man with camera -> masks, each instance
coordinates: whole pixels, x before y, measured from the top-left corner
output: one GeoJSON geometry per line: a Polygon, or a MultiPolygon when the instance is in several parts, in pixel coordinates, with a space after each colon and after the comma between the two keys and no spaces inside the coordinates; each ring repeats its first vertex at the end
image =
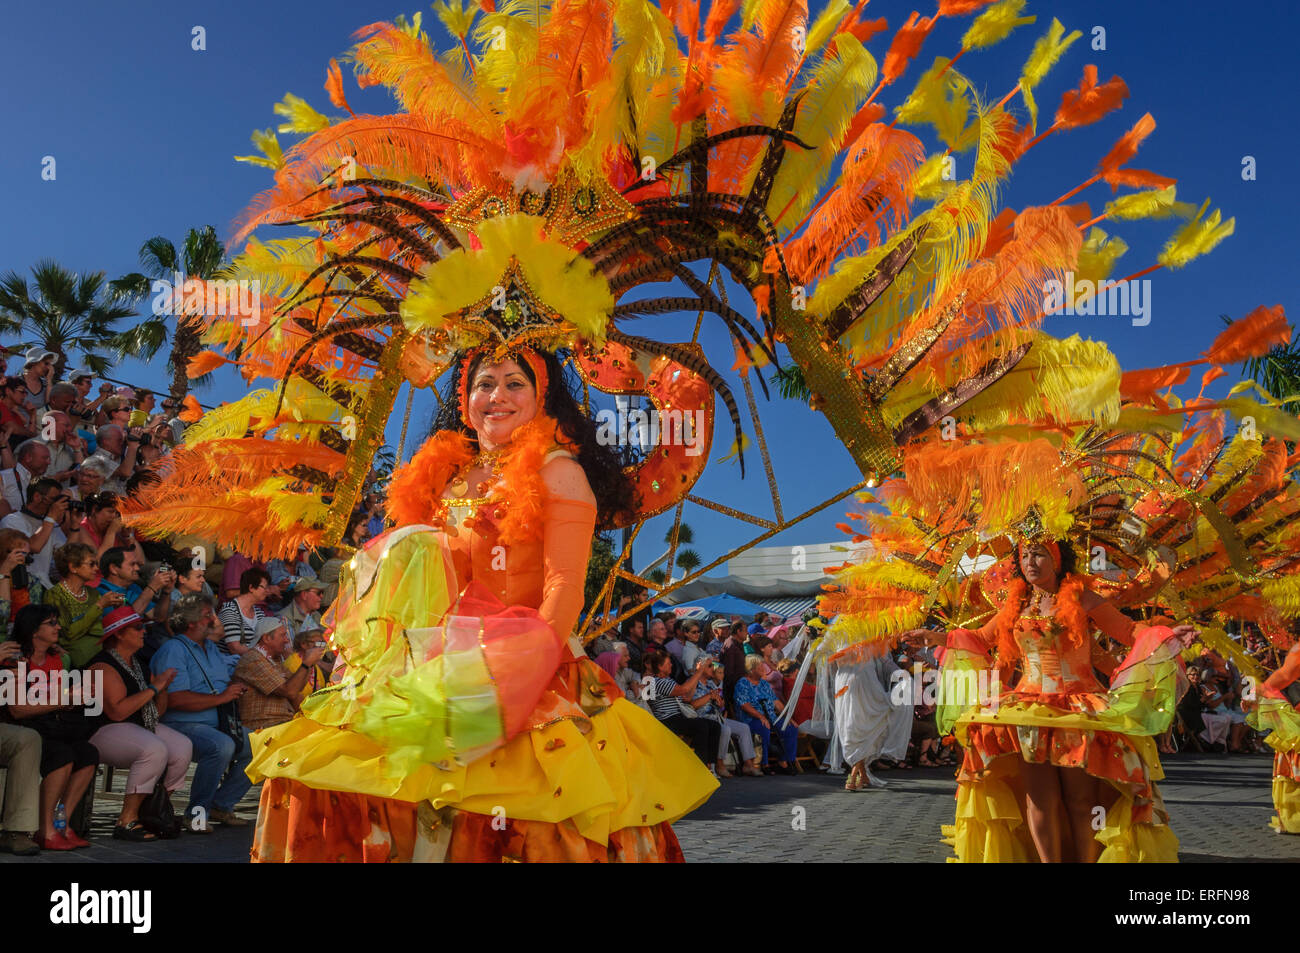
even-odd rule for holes
{"type": "Polygon", "coordinates": [[[9,508],[9,512],[16,512],[22,509],[27,496],[27,490],[34,481],[46,475],[51,461],[50,450],[37,438],[31,438],[20,443],[15,452],[15,466],[0,471],[0,492],[9,508]]]}
{"type": "Polygon", "coordinates": [[[85,458],[85,444],[73,429],[71,416],[61,410],[47,410],[41,420],[40,436],[36,442],[50,452],[50,461],[44,474],[66,486],[70,485],[77,469],[85,458]]]}
{"type": "Polygon", "coordinates": [[[111,468],[109,478],[105,481],[104,489],[126,496],[125,482],[134,474],[140,445],[141,435],[138,429],[126,431],[116,424],[109,424],[99,428],[96,432],[97,449],[87,460],[104,460],[111,468]]]}
{"type": "Polygon", "coordinates": [[[170,567],[160,566],[151,576],[148,583],[143,586],[139,583],[143,563],[137,550],[121,547],[112,547],[106,551],[100,559],[100,568],[103,578],[97,588],[102,592],[120,593],[127,604],[143,617],[149,620],[165,624],[168,618],[173,588],[175,584],[175,572],[170,567]]]}
{"type": "Polygon", "coordinates": [[[113,386],[108,383],[101,384],[97,396],[93,401],[88,398],[93,385],[93,374],[89,369],[77,368],[68,373],[68,380],[78,393],[70,412],[79,420],[88,425],[93,421],[96,413],[103,402],[114,394],[113,386]]]}
{"type": "Polygon", "coordinates": [[[208,832],[210,820],[228,826],[246,826],[248,821],[235,815],[232,810],[252,785],[244,770],[251,760],[251,751],[235,705],[248,690],[247,684],[233,680],[227,654],[218,647],[225,632],[216,617],[212,600],[195,592],[178,599],[170,614],[171,630],[177,634],[162,645],[150,661],[151,670],[156,674],[173,668],[177,672],[169,688],[168,708],[161,722],[185,735],[192,741],[196,768],[185,814],[190,831],[208,832]]]}
{"type": "Polygon", "coordinates": [[[248,686],[248,691],[238,702],[241,721],[248,730],[258,730],[289,721],[296,712],[310,675],[324,653],[324,642],[316,642],[303,650],[300,666],[291,675],[283,665],[291,651],[291,640],[285,620],[277,617],[265,617],[257,623],[255,649],[242,655],[232,676],[248,686]]]}
{"type": "Polygon", "coordinates": [[[28,537],[30,550],[32,554],[29,570],[31,577],[41,584],[42,591],[51,587],[52,556],[54,549],[67,542],[66,532],[70,531],[69,498],[60,483],[47,478],[39,478],[28,487],[27,504],[18,512],[11,513],[0,520],[0,528],[15,529],[28,537]]]}

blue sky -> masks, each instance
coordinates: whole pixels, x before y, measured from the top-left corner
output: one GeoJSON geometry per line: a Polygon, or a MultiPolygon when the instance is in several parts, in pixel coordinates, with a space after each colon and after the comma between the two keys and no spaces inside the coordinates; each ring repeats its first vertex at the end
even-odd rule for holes
{"type": "MultiPolygon", "coordinates": [[[[78,271],[134,271],[140,242],[157,233],[179,242],[188,228],[212,223],[223,237],[250,197],[269,183],[269,172],[231,160],[250,151],[249,132],[279,123],[270,108],[288,91],[304,96],[323,112],[332,113],[322,88],[326,63],[348,49],[353,29],[421,8],[413,4],[315,0],[100,3],[12,3],[6,11],[7,50],[0,60],[4,146],[0,154],[0,271],[25,270],[46,256],[78,271]],[[195,24],[206,28],[206,51],[190,49],[195,24]],[[57,179],[41,181],[44,156],[56,157],[57,179]]],[[[1286,90],[1300,15],[1290,3],[1153,2],[1030,2],[1026,11],[1040,18],[994,49],[966,55],[958,68],[994,99],[1011,87],[1032,44],[1054,16],[1086,33],[1039,89],[1039,106],[1050,112],[1089,62],[1098,65],[1102,79],[1123,75],[1132,94],[1124,109],[1094,127],[1051,137],[1019,164],[1002,197],[1012,207],[1047,203],[1087,177],[1096,161],[1145,110],[1159,123],[1132,165],[1176,177],[1181,199],[1198,202],[1207,197],[1236,221],[1236,235],[1182,272],[1153,275],[1151,325],[1135,328],[1127,318],[1052,317],[1045,330],[1106,340],[1127,368],[1193,358],[1220,328],[1220,314],[1240,317],[1259,304],[1283,304],[1293,321],[1300,312],[1294,277],[1300,198],[1292,180],[1300,139],[1286,90]],[[1258,178],[1243,182],[1242,157],[1254,156],[1258,178]],[[1092,50],[1089,41],[1095,26],[1105,28],[1105,50],[1092,50]]],[[[801,404],[758,397],[787,514],[799,512],[857,481],[857,472],[827,423],[801,404]]],[[[733,464],[712,465],[696,489],[703,495],[768,516],[767,487],[755,451],[743,482],[733,464]]],[[[743,523],[687,508],[705,561],[753,535],[743,523]]],[[[952,56],[968,19],[940,23],[903,79],[880,100],[892,108],[935,55],[952,56]]],[[[1174,227],[1167,223],[1128,223],[1112,230],[1130,244],[1121,275],[1149,264],[1174,227]]],[[[881,59],[890,35],[914,7],[929,15],[934,3],[873,0],[867,13],[891,24],[868,48],[881,59]]],[[[832,541],[844,507],[838,504],[768,544],[832,541]]],[[[164,386],[165,368],[127,361],[115,375],[145,385],[164,386]]],[[[206,404],[239,396],[241,383],[229,373],[199,395],[206,404]]],[[[362,96],[347,73],[344,82],[355,109],[383,110],[379,91],[362,96]]],[[[730,366],[730,347],[715,333],[703,339],[716,364],[730,366]]],[[[423,433],[431,401],[417,397],[413,427],[423,433]]],[[[1110,191],[1100,183],[1083,195],[1099,212],[1110,191]]],[[[646,533],[657,542],[667,527],[656,523],[646,533]]],[[[729,444],[729,426],[719,426],[718,443],[729,444]]],[[[637,548],[638,562],[658,546],[637,548]]],[[[395,443],[401,413],[390,428],[395,443]]]]}

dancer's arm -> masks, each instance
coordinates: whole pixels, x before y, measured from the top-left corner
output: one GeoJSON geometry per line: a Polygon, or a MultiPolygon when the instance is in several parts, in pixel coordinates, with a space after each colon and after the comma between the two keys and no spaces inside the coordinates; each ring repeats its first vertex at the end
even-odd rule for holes
{"type": "Polygon", "coordinates": [[[567,639],[574,629],[583,606],[586,574],[596,519],[595,499],[582,468],[572,459],[560,458],[543,465],[541,475],[548,494],[543,509],[544,528],[543,547],[544,577],[542,601],[538,611],[562,639],[567,639]]]}
{"type": "Polygon", "coordinates": [[[1289,652],[1281,666],[1265,680],[1263,687],[1266,695],[1279,696],[1283,689],[1300,678],[1300,643],[1296,644],[1289,652]]]}

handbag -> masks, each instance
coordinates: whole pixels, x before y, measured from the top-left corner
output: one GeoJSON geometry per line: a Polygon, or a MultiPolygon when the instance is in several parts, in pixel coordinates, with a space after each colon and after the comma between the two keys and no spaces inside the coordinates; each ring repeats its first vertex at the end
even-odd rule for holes
{"type": "Polygon", "coordinates": [[[153,790],[139,806],[139,820],[145,829],[163,839],[172,839],[179,836],[182,826],[180,819],[176,816],[171,800],[162,780],[160,779],[153,790]]]}
{"type": "MultiPolygon", "coordinates": [[[[235,744],[235,758],[238,758],[243,746],[244,738],[243,728],[238,713],[236,701],[230,701],[216,706],[217,722],[218,730],[232,739],[235,744]]],[[[197,656],[195,655],[191,646],[187,645],[187,649],[199,664],[199,668],[212,695],[219,695],[197,656]]]]}

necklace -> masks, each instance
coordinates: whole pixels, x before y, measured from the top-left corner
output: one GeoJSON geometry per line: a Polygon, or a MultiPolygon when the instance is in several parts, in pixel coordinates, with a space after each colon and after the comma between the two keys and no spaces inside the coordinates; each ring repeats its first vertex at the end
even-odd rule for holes
{"type": "Polygon", "coordinates": [[[88,597],[88,587],[84,585],[80,594],[74,592],[68,585],[66,580],[62,580],[59,584],[63,587],[68,594],[74,599],[78,601],[85,601],[88,597]]]}

